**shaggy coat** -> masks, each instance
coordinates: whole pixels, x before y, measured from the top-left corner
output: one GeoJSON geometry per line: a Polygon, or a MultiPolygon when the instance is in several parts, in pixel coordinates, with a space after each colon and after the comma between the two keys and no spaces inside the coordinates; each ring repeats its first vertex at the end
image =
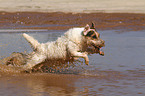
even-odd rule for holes
{"type": "Polygon", "coordinates": [[[52,63],[56,61],[62,61],[63,63],[65,62],[72,61],[77,58],[84,58],[86,64],[88,65],[89,63],[88,53],[100,53],[98,54],[103,55],[105,54],[101,51],[100,50],[101,47],[103,47],[105,42],[101,39],[100,38],[99,33],[95,31],[94,24],[92,24],[91,28],[88,24],[84,27],[80,28],[73,28],[68,30],[64,35],[60,37],[55,41],[44,43],[40,43],[32,37],[25,33],[23,35],[26,40],[30,43],[33,49],[33,52],[30,54],[24,67],[26,69],[30,69],[39,64],[46,61],[52,61],[52,63]]]}

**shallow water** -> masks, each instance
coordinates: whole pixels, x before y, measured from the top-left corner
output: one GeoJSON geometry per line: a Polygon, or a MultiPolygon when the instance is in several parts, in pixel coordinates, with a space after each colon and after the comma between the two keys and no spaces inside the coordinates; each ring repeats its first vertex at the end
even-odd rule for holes
{"type": "MultiPolygon", "coordinates": [[[[145,96],[145,39],[145,31],[125,32],[117,32],[113,30],[105,31],[99,31],[102,39],[106,41],[106,46],[102,49],[105,53],[105,56],[101,56],[97,54],[89,55],[90,62],[90,66],[86,66],[85,64],[77,63],[75,68],[69,69],[66,73],[64,70],[63,74],[40,73],[28,74],[18,74],[8,75],[0,74],[0,95],[6,96],[10,95],[21,96],[63,96],[67,95],[76,96],[88,95],[109,96],[145,96]]],[[[13,52],[23,52],[25,51],[30,52],[32,51],[29,45],[22,36],[22,32],[15,31],[17,32],[0,32],[0,57],[2,58],[9,55],[13,52]]],[[[44,30],[46,31],[38,32],[34,31],[29,34],[41,42],[45,42],[55,40],[65,32],[63,31],[48,31],[44,30]]]]}

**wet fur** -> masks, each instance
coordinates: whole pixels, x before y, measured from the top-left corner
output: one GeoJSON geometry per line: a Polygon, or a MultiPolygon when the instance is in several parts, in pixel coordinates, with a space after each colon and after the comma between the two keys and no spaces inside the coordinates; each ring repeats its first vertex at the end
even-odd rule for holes
{"type": "Polygon", "coordinates": [[[84,27],[80,28],[72,28],[67,31],[64,35],[60,37],[55,41],[44,43],[40,43],[35,39],[31,36],[27,35],[29,34],[24,33],[23,36],[30,44],[33,49],[33,52],[29,54],[25,55],[24,55],[20,53],[17,54],[18,56],[15,55],[10,58],[8,63],[7,64],[7,65],[12,64],[12,65],[16,64],[12,62],[17,61],[14,59],[19,59],[23,61],[19,63],[24,66],[22,67],[26,70],[30,70],[35,67],[38,66],[38,67],[42,67],[43,65],[41,66],[42,63],[47,65],[47,64],[50,65],[52,66],[58,64],[60,65],[65,63],[68,62],[74,62],[74,60],[80,58],[84,58],[85,62],[85,64],[89,65],[89,61],[88,54],[99,53],[100,55],[104,55],[104,53],[98,49],[105,45],[103,40],[99,37],[99,33],[95,31],[94,24],[92,24],[91,28],[88,24],[84,27]],[[90,34],[90,32],[95,32],[92,34],[90,34]],[[95,35],[96,37],[95,39],[94,37],[95,35]],[[49,62],[46,64],[47,63],[44,62],[49,62]],[[93,36],[93,39],[92,37],[93,36]]]}

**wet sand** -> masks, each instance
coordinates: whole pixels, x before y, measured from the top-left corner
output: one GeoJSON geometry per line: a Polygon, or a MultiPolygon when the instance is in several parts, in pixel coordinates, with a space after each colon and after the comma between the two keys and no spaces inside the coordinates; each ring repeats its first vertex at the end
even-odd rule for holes
{"type": "Polygon", "coordinates": [[[77,14],[58,12],[51,13],[35,12],[14,12],[10,13],[4,12],[0,12],[0,28],[3,29],[39,29],[58,30],[66,30],[75,26],[76,27],[84,26],[85,25],[89,23],[93,22],[96,24],[97,30],[133,30],[131,31],[144,30],[145,28],[145,14],[126,13],[86,13],[77,13],[77,14]]]}

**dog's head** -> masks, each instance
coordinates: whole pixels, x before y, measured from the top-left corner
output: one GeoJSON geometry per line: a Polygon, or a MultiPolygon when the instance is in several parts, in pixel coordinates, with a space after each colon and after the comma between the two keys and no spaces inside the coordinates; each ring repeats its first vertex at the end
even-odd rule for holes
{"type": "Polygon", "coordinates": [[[97,49],[98,53],[99,53],[100,48],[105,46],[105,41],[100,38],[100,35],[96,30],[93,23],[92,23],[91,27],[87,24],[84,29],[83,34],[83,35],[87,41],[87,45],[90,47],[93,47],[96,51],[97,49]]]}

